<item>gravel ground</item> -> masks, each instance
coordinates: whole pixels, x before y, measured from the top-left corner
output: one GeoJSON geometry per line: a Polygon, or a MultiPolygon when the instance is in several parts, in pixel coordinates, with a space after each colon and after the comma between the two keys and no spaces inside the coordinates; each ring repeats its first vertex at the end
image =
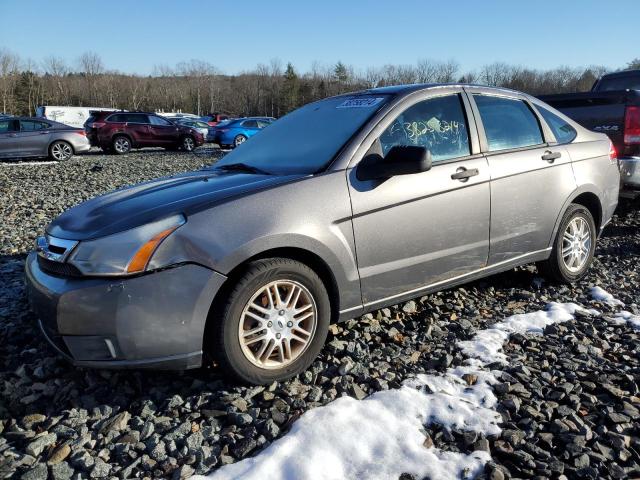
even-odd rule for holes
{"type": "Polygon", "coordinates": [[[419,373],[438,373],[465,360],[455,343],[510,315],[542,309],[548,301],[573,302],[603,313],[548,327],[544,336],[513,335],[504,349],[510,363],[495,388],[503,421],[503,433],[494,439],[430,426],[426,429],[435,447],[456,451],[489,450],[494,460],[486,466],[485,478],[640,478],[640,378],[639,331],[609,320],[616,308],[592,300],[589,287],[599,285],[626,304],[625,309],[639,315],[640,269],[640,203],[623,203],[598,246],[595,263],[586,279],[573,287],[549,285],[538,277],[534,266],[525,267],[458,288],[444,291],[333,326],[326,347],[310,369],[294,379],[264,387],[239,387],[225,382],[215,367],[182,373],[96,371],[72,368],[53,353],[39,335],[27,307],[22,284],[23,259],[34,238],[52,217],[79,201],[123,185],[200,166],[214,161],[216,151],[206,150],[194,155],[143,151],[119,158],[91,154],[61,165],[0,165],[2,225],[0,229],[0,344],[0,476],[37,479],[98,478],[186,478],[253,455],[286,432],[302,413],[345,394],[360,399],[376,391],[399,387],[402,381],[419,373]]]}

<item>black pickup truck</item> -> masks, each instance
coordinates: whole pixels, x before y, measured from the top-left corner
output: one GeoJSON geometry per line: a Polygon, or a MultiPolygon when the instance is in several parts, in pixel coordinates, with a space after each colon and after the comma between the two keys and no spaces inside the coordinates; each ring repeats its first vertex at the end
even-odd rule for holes
{"type": "Polygon", "coordinates": [[[585,127],[592,130],[605,133],[610,137],[618,154],[624,188],[622,195],[634,197],[640,194],[640,70],[631,70],[604,75],[595,83],[590,92],[539,96],[539,98],[585,127]]]}

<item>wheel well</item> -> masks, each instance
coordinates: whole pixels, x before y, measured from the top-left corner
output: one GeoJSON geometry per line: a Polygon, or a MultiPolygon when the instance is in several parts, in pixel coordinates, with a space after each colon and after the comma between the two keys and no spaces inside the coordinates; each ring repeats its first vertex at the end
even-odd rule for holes
{"type": "Polygon", "coordinates": [[[335,278],[330,268],[321,257],[307,250],[293,247],[285,247],[268,250],[247,259],[232,269],[228,274],[226,280],[215,296],[210,307],[205,328],[204,342],[203,346],[206,354],[206,344],[211,341],[211,336],[214,330],[212,326],[216,311],[221,308],[230,291],[250,263],[257,260],[276,257],[281,258],[286,258],[298,261],[308,266],[319,276],[326,288],[331,304],[331,322],[333,323],[337,321],[339,313],[339,292],[335,278]]]}
{"type": "Polygon", "coordinates": [[[590,192],[586,192],[579,195],[574,199],[573,198],[572,203],[579,204],[583,206],[589,210],[593,217],[596,228],[596,231],[599,231],[601,225],[602,219],[602,209],[601,204],[597,196],[590,192]]]}

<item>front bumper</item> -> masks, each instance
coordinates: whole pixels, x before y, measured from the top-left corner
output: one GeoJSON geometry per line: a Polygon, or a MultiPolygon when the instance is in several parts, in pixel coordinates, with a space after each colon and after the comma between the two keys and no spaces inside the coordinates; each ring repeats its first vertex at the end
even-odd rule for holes
{"type": "Polygon", "coordinates": [[[627,157],[619,159],[621,181],[625,187],[636,189],[640,189],[640,157],[627,157]]]}
{"type": "Polygon", "coordinates": [[[180,370],[199,367],[202,363],[205,324],[213,298],[225,280],[224,276],[199,265],[187,264],[135,277],[123,278],[91,278],[63,277],[47,273],[39,267],[36,255],[32,252],[27,259],[25,272],[28,298],[32,309],[38,317],[41,331],[59,353],[78,366],[101,368],[147,368],[180,370]]]}

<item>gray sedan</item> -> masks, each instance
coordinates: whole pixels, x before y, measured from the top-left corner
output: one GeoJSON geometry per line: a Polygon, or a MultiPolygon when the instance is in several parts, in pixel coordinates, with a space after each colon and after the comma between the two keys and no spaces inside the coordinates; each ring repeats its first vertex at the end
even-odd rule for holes
{"type": "Polygon", "coordinates": [[[88,151],[91,147],[83,129],[75,128],[43,118],[17,117],[0,118],[0,158],[49,157],[54,160],[63,161],[70,159],[74,154],[88,151]]]}
{"type": "Polygon", "coordinates": [[[321,100],[294,111],[244,143],[211,168],[152,181],[104,195],[70,209],[52,222],[25,264],[29,294],[43,332],[56,349],[78,366],[191,369],[216,359],[225,372],[245,382],[263,384],[293,376],[309,366],[324,344],[330,322],[353,318],[382,307],[532,262],[552,281],[573,282],[585,276],[593,258],[597,238],[616,209],[620,177],[615,151],[606,135],[588,131],[539,100],[512,90],[463,85],[413,85],[375,89],[321,100]]]}

